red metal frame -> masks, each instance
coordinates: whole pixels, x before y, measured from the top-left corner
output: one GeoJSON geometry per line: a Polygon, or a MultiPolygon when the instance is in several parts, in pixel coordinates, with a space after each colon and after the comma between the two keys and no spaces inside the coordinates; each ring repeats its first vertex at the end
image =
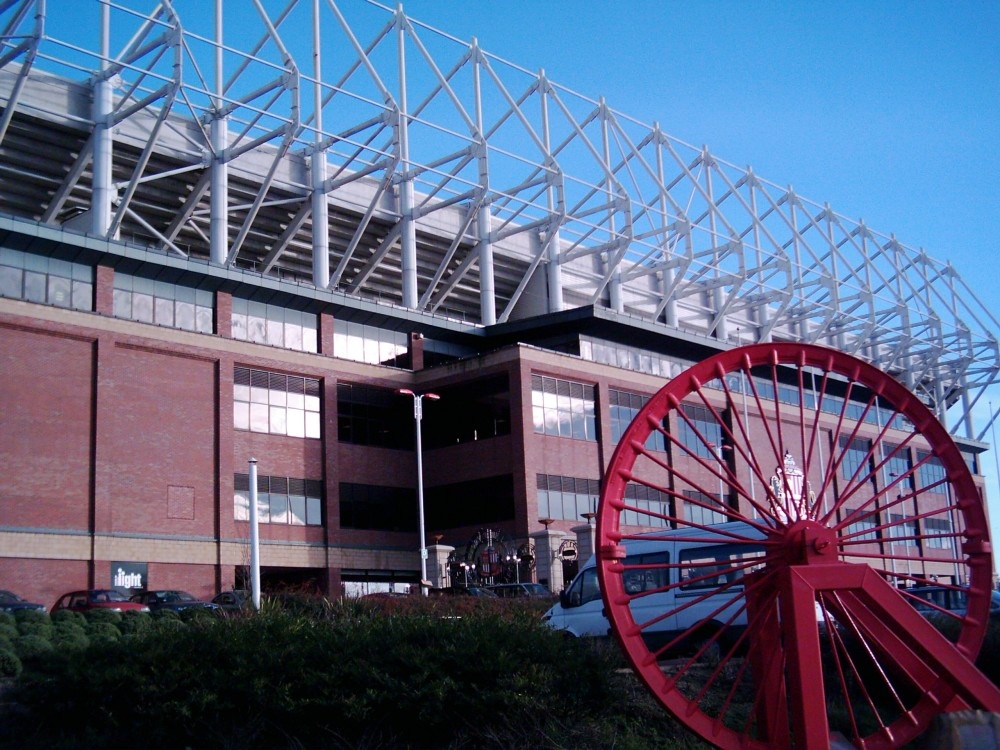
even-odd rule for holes
{"type": "Polygon", "coordinates": [[[676,377],[651,398],[622,437],[609,465],[597,517],[598,571],[609,620],[637,674],[667,709],[709,742],[723,748],[822,748],[830,745],[831,724],[865,750],[899,747],[917,737],[938,713],[972,707],[1000,711],[1000,691],[973,666],[986,630],[992,582],[992,564],[985,511],[968,467],[947,431],[911,392],[883,372],[842,352],[806,344],[780,343],[744,347],[716,354],[676,377]],[[661,589],[665,612],[633,618],[633,607],[651,593],[627,594],[623,583],[625,547],[638,533],[623,521],[638,516],[640,525],[673,525],[675,540],[718,531],[693,519],[687,511],[717,510],[747,525],[717,541],[753,543],[764,552],[750,563],[727,562],[730,579],[752,563],[740,586],[722,585],[700,593],[682,587],[703,582],[707,575],[680,583],[681,560],[659,566],[675,577],[661,589]],[[940,629],[912,606],[906,587],[930,582],[943,570],[968,592],[968,611],[940,629]],[[633,483],[659,490],[673,509],[656,509],[627,499],[626,487],[633,483]],[[673,616],[687,624],[663,647],[652,648],[646,638],[673,616]],[[667,456],[645,446],[654,430],[670,445],[667,456]],[[702,406],[699,417],[688,417],[681,404],[702,406]],[[675,652],[673,646],[694,643],[701,647],[675,652]],[[702,607],[696,622],[682,612],[702,607]],[[726,454],[711,439],[720,434],[726,454]],[[931,467],[939,478],[926,480],[931,467]]]}

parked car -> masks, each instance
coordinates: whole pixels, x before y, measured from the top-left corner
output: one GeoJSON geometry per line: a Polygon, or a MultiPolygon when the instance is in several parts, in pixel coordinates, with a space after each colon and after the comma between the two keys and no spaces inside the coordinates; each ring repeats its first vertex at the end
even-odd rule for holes
{"type": "Polygon", "coordinates": [[[21,610],[27,610],[46,611],[46,606],[42,604],[28,602],[12,592],[5,590],[0,590],[0,611],[8,612],[12,613],[21,610]]]}
{"type": "Polygon", "coordinates": [[[211,602],[220,608],[223,613],[236,613],[252,607],[252,601],[251,592],[247,590],[237,589],[221,592],[214,597],[211,602]]]}
{"type": "MultiPolygon", "coordinates": [[[[964,617],[967,607],[967,593],[963,589],[946,586],[919,586],[912,588],[905,589],[905,593],[910,601],[924,617],[931,618],[949,613],[964,617]]],[[[1000,620],[1000,592],[992,590],[989,614],[990,620],[1000,620]]]]}
{"type": "Polygon", "coordinates": [[[554,599],[555,595],[542,584],[530,582],[514,583],[500,584],[489,586],[489,590],[493,592],[498,596],[503,598],[518,597],[525,597],[554,599]]]}
{"type": "Polygon", "coordinates": [[[66,609],[78,612],[84,612],[97,609],[107,609],[120,612],[129,611],[135,611],[150,612],[149,606],[141,603],[130,601],[125,595],[115,589],[96,589],[71,592],[63,595],[56,603],[52,609],[53,613],[60,610],[66,609]]]}
{"type": "Polygon", "coordinates": [[[148,590],[137,593],[130,597],[130,601],[146,605],[151,612],[170,610],[178,613],[188,609],[198,608],[216,611],[220,609],[219,605],[213,602],[200,600],[188,592],[180,590],[148,590]]]}

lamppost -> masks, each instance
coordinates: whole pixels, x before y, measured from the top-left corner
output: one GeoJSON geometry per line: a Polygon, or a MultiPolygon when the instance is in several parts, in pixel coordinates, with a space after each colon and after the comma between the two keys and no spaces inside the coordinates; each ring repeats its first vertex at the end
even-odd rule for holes
{"type": "Polygon", "coordinates": [[[507,555],[506,558],[507,562],[514,565],[516,577],[516,581],[519,585],[520,582],[519,575],[519,570],[521,561],[519,555],[507,555]]]}
{"type": "Polygon", "coordinates": [[[409,389],[399,389],[398,393],[413,397],[416,443],[417,482],[420,554],[421,568],[420,588],[423,596],[428,596],[427,579],[427,567],[428,551],[426,545],[423,487],[421,423],[422,419],[422,402],[425,397],[435,401],[441,397],[434,393],[418,394],[409,389]]]}

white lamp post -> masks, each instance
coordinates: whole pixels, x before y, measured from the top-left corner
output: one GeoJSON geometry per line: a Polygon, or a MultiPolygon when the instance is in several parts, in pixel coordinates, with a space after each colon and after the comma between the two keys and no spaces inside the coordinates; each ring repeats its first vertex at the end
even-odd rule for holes
{"type": "Polygon", "coordinates": [[[249,515],[250,537],[250,564],[251,596],[254,609],[260,611],[260,571],[259,548],[259,527],[257,499],[257,461],[252,456],[249,460],[249,515]]]}
{"type": "Polygon", "coordinates": [[[397,393],[412,396],[414,405],[414,415],[416,435],[417,489],[418,498],[419,532],[421,571],[420,587],[422,595],[428,596],[427,581],[427,567],[428,551],[426,545],[423,487],[421,423],[422,419],[422,402],[425,397],[434,400],[441,399],[439,395],[432,393],[418,394],[409,389],[399,389],[397,393]]]}

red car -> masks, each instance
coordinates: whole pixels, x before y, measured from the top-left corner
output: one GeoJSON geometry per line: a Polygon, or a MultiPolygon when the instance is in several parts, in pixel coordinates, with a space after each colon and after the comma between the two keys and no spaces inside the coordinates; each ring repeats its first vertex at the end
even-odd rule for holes
{"type": "Polygon", "coordinates": [[[65,594],[60,598],[52,609],[52,613],[65,609],[81,612],[97,609],[109,609],[113,611],[123,612],[131,610],[149,612],[149,607],[144,604],[130,601],[126,596],[116,590],[98,589],[77,591],[65,594]]]}

